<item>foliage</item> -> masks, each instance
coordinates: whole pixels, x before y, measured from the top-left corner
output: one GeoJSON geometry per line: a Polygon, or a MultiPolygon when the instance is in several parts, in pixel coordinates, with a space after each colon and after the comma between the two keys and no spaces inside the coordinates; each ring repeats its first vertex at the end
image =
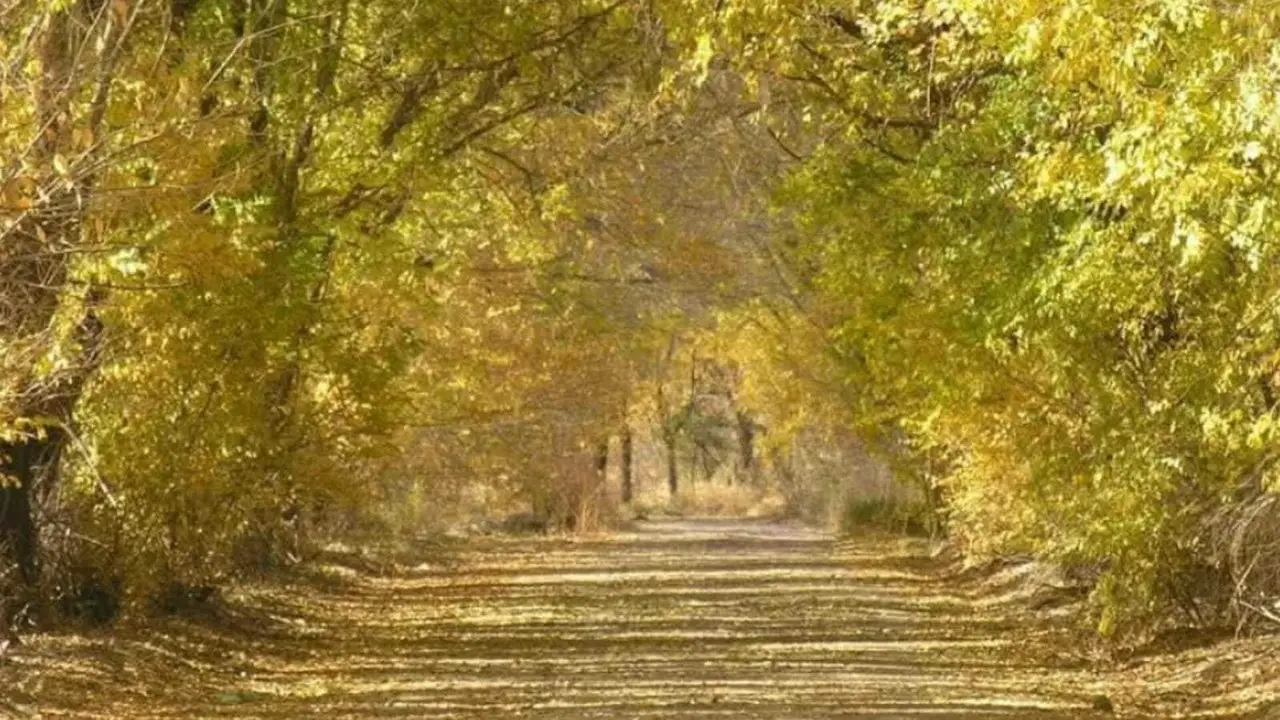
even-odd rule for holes
{"type": "Polygon", "coordinates": [[[0,538],[28,584],[35,582],[34,539],[75,536],[139,597],[173,581],[195,587],[302,551],[309,531],[402,497],[429,498],[451,483],[479,482],[517,495],[566,520],[596,513],[598,449],[627,423],[653,422],[674,464],[722,466],[760,426],[760,455],[782,457],[801,438],[854,430],[913,486],[971,553],[1025,552],[1105,569],[1098,593],[1108,633],[1181,603],[1180,579],[1214,570],[1211,523],[1226,508],[1249,506],[1276,488],[1279,314],[1276,302],[1277,11],[1265,3],[943,0],[565,0],[501,3],[354,3],[349,0],[15,1],[0,6],[0,538]]]}
{"type": "Polygon", "coordinates": [[[779,202],[796,215],[803,238],[790,258],[817,296],[836,309],[826,324],[865,424],[900,428],[919,452],[934,452],[951,466],[945,482],[956,532],[973,551],[1030,550],[1052,558],[1107,567],[1099,592],[1105,632],[1162,609],[1182,575],[1206,557],[1200,533],[1206,515],[1240,493],[1261,492],[1274,462],[1276,325],[1271,172],[1275,10],[1263,2],[1224,6],[1185,2],[1127,4],[1066,0],[1054,3],[731,3],[716,41],[746,72],[790,80],[832,132],[789,180],[779,202]]]}
{"type": "Polygon", "coordinates": [[[928,509],[920,503],[901,502],[880,498],[875,499],[847,500],[840,517],[840,530],[847,534],[871,531],[898,533],[913,536],[930,536],[930,520],[928,509]]]}
{"type": "MultiPolygon", "coordinates": [[[[534,414],[579,429],[619,413],[629,372],[603,350],[631,340],[607,330],[617,313],[591,283],[612,272],[583,221],[571,180],[589,170],[600,137],[631,121],[629,84],[645,88],[661,57],[641,52],[652,22],[639,6],[576,1],[530,5],[359,4],[345,0],[160,3],[6,4],[4,102],[0,118],[6,236],[29,244],[30,254],[0,257],[0,306],[30,307],[28,279],[40,276],[45,314],[4,315],[3,420],[18,444],[40,423],[58,430],[54,466],[67,465],[65,482],[46,478],[46,515],[76,533],[140,597],[171,581],[197,586],[298,551],[307,527],[383,499],[380,476],[411,428],[455,422],[479,430],[497,413],[527,424],[534,414]],[[77,323],[88,311],[106,332],[101,363],[78,364],[77,323]],[[82,367],[72,392],[54,393],[43,379],[61,366],[82,367]],[[571,366],[600,387],[591,397],[561,392],[571,366]],[[27,81],[55,70],[76,81],[49,90],[27,81]],[[74,218],[64,220],[67,203],[44,187],[61,183],[76,194],[74,218]],[[91,46],[85,61],[62,60],[62,44],[91,46]],[[25,396],[66,400],[51,414],[25,396]],[[593,345],[602,362],[581,369],[593,345]]],[[[570,429],[539,454],[548,460],[581,440],[570,429]]]]}

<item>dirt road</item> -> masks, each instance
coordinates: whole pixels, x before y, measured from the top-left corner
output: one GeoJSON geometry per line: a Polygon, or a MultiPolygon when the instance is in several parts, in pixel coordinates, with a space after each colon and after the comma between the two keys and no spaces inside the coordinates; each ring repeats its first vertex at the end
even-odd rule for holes
{"type": "Polygon", "coordinates": [[[0,669],[9,696],[1,706],[16,717],[239,718],[666,718],[1071,718],[1107,716],[1106,704],[1123,717],[1162,717],[1194,705],[1198,676],[1158,694],[1137,676],[1091,671],[1052,629],[1035,630],[999,604],[981,603],[940,575],[916,545],[889,540],[840,543],[804,528],[750,522],[664,521],[600,541],[490,540],[456,551],[446,566],[430,556],[386,574],[335,566],[289,586],[246,587],[231,603],[245,610],[202,621],[175,621],[95,636],[52,636],[36,639],[0,669]]]}

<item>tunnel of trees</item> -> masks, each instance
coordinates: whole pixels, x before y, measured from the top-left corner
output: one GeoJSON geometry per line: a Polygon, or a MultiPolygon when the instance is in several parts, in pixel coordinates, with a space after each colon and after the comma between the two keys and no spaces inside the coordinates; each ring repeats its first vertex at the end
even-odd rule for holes
{"type": "Polygon", "coordinates": [[[1100,628],[1108,634],[1174,611],[1205,621],[1280,616],[1280,506],[1277,502],[1279,329],[1280,12],[1269,2],[1039,0],[514,0],[479,2],[353,0],[0,0],[0,517],[7,623],[24,623],[62,595],[94,589],[134,605],[221,583],[246,570],[295,561],[326,532],[421,522],[464,494],[519,500],[551,522],[584,529],[610,521],[603,486],[629,504],[646,488],[682,493],[699,483],[811,485],[819,451],[847,440],[891,469],[906,498],[928,505],[931,525],[970,555],[1028,554],[1093,571],[1100,628]]]}

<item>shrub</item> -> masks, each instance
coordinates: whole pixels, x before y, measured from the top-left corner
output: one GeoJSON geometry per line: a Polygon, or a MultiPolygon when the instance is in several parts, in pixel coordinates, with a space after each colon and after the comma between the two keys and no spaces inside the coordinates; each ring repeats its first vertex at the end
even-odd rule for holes
{"type": "Polygon", "coordinates": [[[888,498],[848,498],[839,515],[838,530],[845,535],[869,531],[882,531],[920,537],[926,537],[934,534],[934,522],[931,511],[925,503],[899,500],[888,498]]]}

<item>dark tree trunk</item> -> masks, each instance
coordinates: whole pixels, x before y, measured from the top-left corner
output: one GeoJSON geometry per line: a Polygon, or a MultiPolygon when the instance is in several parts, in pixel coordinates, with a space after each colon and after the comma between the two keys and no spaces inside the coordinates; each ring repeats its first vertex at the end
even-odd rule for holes
{"type": "Polygon", "coordinates": [[[596,471],[601,482],[604,481],[607,475],[609,452],[609,444],[607,439],[600,442],[597,448],[595,464],[596,471]]]}
{"type": "Polygon", "coordinates": [[[47,424],[23,433],[18,437],[0,442],[0,544],[19,571],[22,582],[29,587],[39,579],[38,532],[34,511],[39,487],[42,497],[56,491],[63,454],[71,438],[75,409],[86,383],[100,365],[103,327],[96,310],[105,299],[105,292],[93,287],[87,296],[85,313],[75,336],[80,345],[80,362],[47,383],[46,394],[32,405],[21,409],[22,416],[43,418],[42,422],[55,421],[54,425],[47,424]]]}
{"type": "Polygon", "coordinates": [[[739,412],[737,416],[740,466],[744,478],[751,479],[754,469],[753,459],[754,453],[755,425],[748,416],[739,412]]]}
{"type": "Polygon", "coordinates": [[[629,427],[624,427],[621,442],[621,499],[624,504],[632,502],[633,496],[633,438],[629,427]]]}
{"type": "MultiPolygon", "coordinates": [[[[35,55],[30,60],[38,65],[40,81],[33,87],[39,137],[30,149],[25,176],[50,189],[36,196],[17,223],[0,234],[0,338],[39,358],[56,332],[56,314],[64,298],[72,254],[82,247],[81,221],[92,194],[104,146],[101,135],[116,62],[123,50],[127,24],[92,20],[88,4],[71,3],[49,14],[35,55]],[[93,150],[73,153],[69,147],[72,127],[88,129],[94,139],[93,150]],[[72,99],[92,87],[92,98],[83,116],[75,117],[72,99]],[[66,157],[79,158],[68,164],[66,157]]],[[[23,583],[31,587],[39,578],[39,529],[36,522],[37,488],[42,495],[55,492],[59,463],[70,436],[71,416],[85,382],[96,367],[101,324],[94,311],[104,296],[100,289],[90,288],[78,335],[82,356],[79,366],[47,376],[33,365],[13,384],[18,400],[4,413],[20,421],[3,428],[11,433],[0,442],[0,540],[6,559],[16,567],[23,583]]]]}
{"type": "Polygon", "coordinates": [[[664,439],[666,449],[667,461],[667,477],[669,492],[673,498],[677,495],[678,489],[678,470],[675,438],[671,435],[667,435],[664,439]]]}
{"type": "Polygon", "coordinates": [[[33,490],[40,467],[44,464],[42,458],[51,452],[51,436],[43,440],[31,436],[0,442],[0,475],[4,484],[0,491],[0,543],[18,570],[22,584],[32,586],[38,578],[37,551],[37,537],[33,513],[33,490]]]}

